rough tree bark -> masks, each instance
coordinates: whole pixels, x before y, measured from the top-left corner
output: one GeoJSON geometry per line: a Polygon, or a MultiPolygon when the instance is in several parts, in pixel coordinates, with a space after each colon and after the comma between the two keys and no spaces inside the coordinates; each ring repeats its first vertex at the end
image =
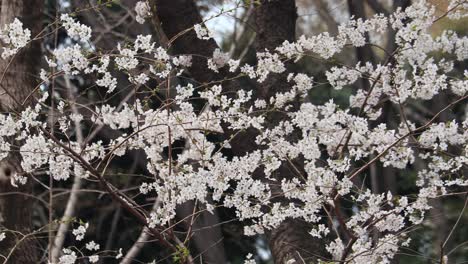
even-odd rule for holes
{"type": "MultiPolygon", "coordinates": [[[[198,54],[194,58],[192,66],[189,70],[192,76],[197,82],[204,83],[225,78],[227,74],[222,72],[217,74],[207,69],[205,57],[211,57],[214,50],[219,47],[214,40],[199,40],[194,31],[186,31],[195,24],[203,23],[196,6],[192,0],[158,0],[152,2],[152,9],[168,39],[173,40],[171,50],[173,54],[198,54]],[[178,34],[186,30],[185,34],[178,34]]],[[[257,32],[256,47],[257,51],[263,51],[267,48],[271,51],[286,40],[295,41],[295,25],[297,16],[295,2],[294,0],[263,1],[254,11],[257,32]]],[[[305,260],[310,262],[315,259],[317,255],[323,254],[322,246],[307,233],[312,228],[303,221],[288,219],[282,223],[279,227],[268,234],[268,238],[271,251],[276,263],[284,263],[289,260],[293,259],[295,263],[301,263],[305,260]]],[[[284,74],[272,75],[272,76],[255,89],[255,96],[266,98],[278,92],[290,89],[284,74]]],[[[232,150],[234,155],[241,155],[254,150],[258,147],[255,143],[256,131],[248,130],[231,139],[232,150]]],[[[229,93],[236,90],[241,85],[236,81],[224,83],[223,92],[229,93]]],[[[280,115],[271,115],[267,120],[273,125],[285,117],[280,115]]],[[[289,177],[290,170],[283,165],[279,173],[279,177],[289,177]]],[[[231,134],[227,127],[223,127],[226,138],[230,138],[231,134]]]]}
{"type": "MultiPolygon", "coordinates": [[[[202,56],[192,56],[192,63],[194,66],[189,69],[192,76],[197,76],[196,81],[203,82],[208,82],[216,79],[214,75],[209,71],[207,71],[207,61],[202,57],[210,57],[217,46],[215,40],[202,41],[197,38],[195,32],[191,30],[180,35],[178,34],[194,26],[194,21],[201,22],[201,18],[193,1],[183,0],[159,0],[157,1],[149,1],[154,12],[153,22],[158,23],[157,27],[162,29],[165,36],[170,43],[170,48],[173,54],[196,54],[202,56]]],[[[193,245],[205,264],[225,263],[226,259],[222,234],[217,213],[212,214],[208,212],[204,211],[197,216],[192,224],[192,230],[198,230],[192,234],[193,245]]],[[[177,207],[177,218],[184,219],[192,215],[195,204],[191,201],[177,207]]]]}
{"type": "MultiPolygon", "coordinates": [[[[20,111],[23,107],[22,103],[33,90],[38,83],[36,79],[40,56],[40,43],[35,40],[13,57],[0,61],[0,72],[1,76],[0,87],[0,109],[2,113],[14,113],[20,111]]],[[[31,220],[31,212],[32,200],[27,195],[31,190],[31,185],[27,184],[18,188],[13,187],[10,183],[10,177],[16,174],[21,175],[20,158],[16,155],[10,154],[7,158],[0,162],[0,210],[2,217],[0,224],[3,228],[20,232],[25,236],[32,231],[31,220]]],[[[16,18],[23,22],[23,26],[30,29],[32,37],[39,33],[41,26],[42,9],[44,0],[3,0],[1,3],[0,26],[3,30],[5,25],[11,23],[16,18]]],[[[0,254],[7,255],[16,244],[15,250],[6,263],[13,264],[23,264],[37,263],[39,259],[38,246],[35,240],[31,237],[22,240],[22,234],[7,232],[7,238],[0,243],[0,254]]]]}
{"type": "MultiPolygon", "coordinates": [[[[208,69],[207,64],[207,58],[211,57],[218,46],[214,39],[204,40],[198,39],[194,30],[189,30],[193,25],[202,23],[202,19],[196,6],[194,0],[152,0],[151,5],[155,19],[154,23],[160,23],[163,32],[170,41],[170,50],[173,55],[184,54],[196,54],[192,59],[192,66],[188,69],[195,82],[202,84],[206,84],[215,81],[219,81],[229,77],[229,74],[221,69],[219,74],[208,69]],[[183,34],[178,34],[182,32],[186,32],[183,34]]],[[[245,132],[237,133],[231,140],[231,145],[236,146],[232,149],[234,155],[242,155],[250,151],[255,144],[255,136],[253,136],[253,131],[249,129],[245,132]]],[[[241,87],[240,83],[236,80],[232,81],[227,81],[223,82],[223,94],[232,94],[241,87]]],[[[222,124],[224,130],[228,137],[234,134],[228,129],[226,124],[222,124]]]]}
{"type": "MultiPolygon", "coordinates": [[[[281,223],[279,227],[268,232],[267,236],[269,244],[275,263],[299,263],[315,261],[317,256],[323,256],[323,244],[307,233],[312,229],[311,225],[300,219],[288,219],[281,223]]],[[[257,33],[256,46],[257,52],[262,52],[266,50],[272,51],[286,40],[290,42],[295,41],[297,12],[296,7],[295,0],[262,0],[260,5],[255,10],[255,21],[257,33]]],[[[268,78],[257,87],[259,97],[265,99],[270,97],[279,92],[287,92],[292,88],[287,81],[287,72],[280,74],[270,74],[268,78]]],[[[277,177],[279,181],[284,178],[290,178],[293,168],[286,164],[282,164],[278,172],[277,177]]],[[[287,116],[280,113],[273,113],[267,117],[268,125],[272,127],[278,124],[281,120],[285,120],[287,116]]],[[[291,65],[286,64],[287,68],[291,68],[291,65]]]]}

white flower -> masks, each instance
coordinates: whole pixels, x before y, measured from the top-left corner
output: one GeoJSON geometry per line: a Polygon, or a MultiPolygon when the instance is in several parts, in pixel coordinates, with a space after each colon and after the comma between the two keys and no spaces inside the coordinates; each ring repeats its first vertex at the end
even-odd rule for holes
{"type": "Polygon", "coordinates": [[[117,86],[117,79],[111,76],[112,75],[108,72],[105,72],[104,76],[100,79],[97,80],[96,83],[99,86],[108,88],[107,93],[110,93],[114,91],[117,86]]]}
{"type": "Polygon", "coordinates": [[[240,60],[236,60],[230,59],[228,62],[229,67],[229,71],[231,72],[235,72],[239,66],[240,62],[240,60]]]}
{"type": "Polygon", "coordinates": [[[81,47],[77,44],[71,47],[61,48],[54,50],[53,53],[56,59],[56,64],[61,67],[64,72],[68,74],[77,75],[81,71],[85,70],[87,67],[89,62],[88,61],[81,51],[81,47]]]}
{"type": "Polygon", "coordinates": [[[49,159],[49,155],[45,154],[49,152],[49,144],[43,136],[32,136],[27,138],[23,145],[21,146],[20,151],[22,154],[22,159],[21,166],[26,173],[30,173],[39,168],[47,163],[49,159]]]}
{"type": "Polygon", "coordinates": [[[295,83],[297,83],[292,87],[296,89],[297,89],[300,94],[305,93],[313,87],[313,77],[309,77],[309,76],[305,74],[300,73],[293,77],[291,75],[291,77],[295,83]]]}
{"type": "Polygon", "coordinates": [[[217,48],[213,53],[213,57],[208,60],[208,68],[216,72],[218,72],[218,70],[226,65],[230,59],[229,56],[229,54],[221,52],[221,50],[217,48]]]}
{"type": "Polygon", "coordinates": [[[325,236],[330,232],[328,228],[324,225],[323,224],[319,224],[317,228],[309,232],[313,237],[321,238],[325,236]]]}
{"type": "Polygon", "coordinates": [[[44,83],[48,84],[49,82],[49,78],[46,71],[43,69],[41,69],[40,72],[40,78],[44,83]]]}
{"type": "Polygon", "coordinates": [[[151,228],[155,228],[155,227],[160,225],[164,225],[169,222],[169,221],[175,217],[175,210],[174,212],[169,204],[165,207],[161,207],[157,208],[155,212],[150,212],[150,216],[147,220],[148,222],[148,226],[151,228]]]}
{"type": "Polygon", "coordinates": [[[109,56],[108,55],[104,55],[99,58],[99,67],[97,64],[93,64],[91,68],[89,68],[85,69],[85,73],[89,74],[94,72],[103,73],[107,72],[107,67],[109,66],[110,60],[109,56]]]}
{"type": "Polygon", "coordinates": [[[75,22],[75,20],[67,14],[62,14],[60,18],[67,32],[70,37],[76,40],[87,41],[90,39],[92,30],[91,29],[91,28],[85,25],[80,24],[79,22],[75,22]]]}
{"type": "Polygon", "coordinates": [[[17,53],[19,49],[25,47],[31,37],[31,33],[29,29],[23,29],[23,23],[19,20],[16,17],[13,22],[9,24],[5,25],[4,29],[0,33],[0,39],[8,46],[3,48],[4,49],[1,56],[5,59],[17,53]]]}
{"type": "Polygon", "coordinates": [[[213,37],[210,32],[206,27],[199,24],[195,24],[194,27],[194,29],[198,38],[200,39],[207,40],[213,37]]]}
{"type": "Polygon", "coordinates": [[[21,185],[25,185],[27,182],[27,177],[20,175],[19,175],[16,173],[14,173],[10,178],[10,182],[13,187],[19,187],[18,184],[21,185]]]}
{"type": "MultiPolygon", "coordinates": [[[[468,15],[466,11],[468,8],[468,3],[465,2],[467,1],[461,0],[450,0],[450,2],[447,8],[447,10],[452,10],[450,9],[457,8],[452,12],[448,13],[448,17],[453,20],[465,18],[468,15]]],[[[448,261],[447,260],[444,264],[448,263],[448,261]]]]}
{"type": "Polygon", "coordinates": [[[63,251],[64,255],[62,255],[59,259],[59,263],[57,264],[72,264],[76,263],[77,257],[76,252],[73,251],[69,249],[63,249],[63,251]]]}
{"type": "Polygon", "coordinates": [[[194,91],[194,88],[192,84],[188,84],[188,85],[183,87],[183,86],[178,85],[176,88],[177,93],[176,100],[181,101],[185,100],[192,96],[194,91]]]}
{"type": "Polygon", "coordinates": [[[71,173],[71,169],[73,164],[73,160],[69,157],[65,155],[54,155],[50,157],[49,162],[49,174],[56,180],[66,180],[70,177],[71,173]]]}
{"type": "Polygon", "coordinates": [[[141,24],[145,23],[145,19],[151,16],[151,10],[149,5],[147,1],[138,1],[135,6],[135,11],[137,15],[136,17],[136,21],[141,24]]]}
{"type": "MultiPolygon", "coordinates": [[[[119,112],[114,112],[115,108],[108,105],[104,105],[103,107],[96,109],[96,113],[103,123],[110,126],[113,129],[123,129],[131,127],[129,126],[134,126],[137,122],[137,117],[132,109],[126,104],[124,104],[123,109],[119,112]]],[[[123,139],[121,138],[117,138],[115,142],[123,139]]]]}
{"type": "Polygon", "coordinates": [[[259,109],[263,109],[267,107],[267,104],[265,100],[260,99],[256,99],[254,103],[254,106],[259,109]]]}
{"type": "Polygon", "coordinates": [[[332,70],[326,72],[326,75],[328,80],[333,87],[333,88],[337,90],[341,90],[345,85],[349,85],[352,84],[358,80],[358,78],[362,75],[357,70],[344,68],[344,67],[340,68],[338,67],[334,67],[330,69],[332,70]]]}
{"type": "MultiPolygon", "coordinates": [[[[156,50],[155,54],[154,52],[154,57],[158,60],[165,62],[169,60],[170,58],[170,57],[166,50],[162,47],[158,47],[156,50]]],[[[166,66],[167,68],[169,64],[166,64],[166,66]]]]}
{"type": "Polygon", "coordinates": [[[245,64],[240,68],[242,69],[240,69],[242,73],[246,74],[249,78],[254,79],[258,76],[257,75],[255,71],[254,67],[250,66],[252,65],[245,64]]]}
{"type": "Polygon", "coordinates": [[[267,77],[269,73],[281,73],[285,71],[286,69],[278,54],[274,53],[274,54],[267,52],[261,52],[257,53],[258,64],[257,65],[256,75],[258,76],[258,82],[263,82],[267,77]]]}
{"type": "Polygon", "coordinates": [[[85,244],[86,248],[87,249],[91,251],[96,251],[100,249],[100,245],[96,243],[94,242],[96,241],[91,241],[85,244]]]}
{"type": "Polygon", "coordinates": [[[252,259],[253,256],[250,252],[246,257],[246,261],[245,259],[244,264],[256,264],[256,263],[255,259],[252,259]]]}
{"type": "Polygon", "coordinates": [[[327,161],[331,169],[336,172],[341,172],[341,173],[345,172],[349,169],[350,165],[350,159],[347,157],[343,158],[345,159],[340,160],[336,160],[328,159],[327,161]]]}
{"type": "Polygon", "coordinates": [[[151,42],[151,35],[145,35],[147,36],[139,35],[138,35],[136,40],[135,41],[134,47],[135,51],[142,50],[148,53],[151,52],[155,45],[155,43],[153,42],[151,42]]]}
{"type": "Polygon", "coordinates": [[[119,70],[130,70],[136,68],[139,62],[138,61],[135,57],[137,51],[126,48],[122,48],[120,44],[120,42],[117,47],[120,53],[120,56],[115,58],[115,61],[117,65],[119,70]]]}
{"type": "Polygon", "coordinates": [[[149,77],[144,73],[139,74],[138,76],[134,77],[130,77],[129,80],[134,83],[140,85],[144,85],[149,79],[149,77]]]}
{"type": "Polygon", "coordinates": [[[6,237],[5,232],[1,232],[0,235],[0,242],[4,240],[6,237]]]}
{"type": "Polygon", "coordinates": [[[331,242],[326,246],[326,250],[333,256],[333,259],[341,259],[341,257],[343,253],[345,247],[341,239],[339,238],[338,238],[331,242]]]}
{"type": "Polygon", "coordinates": [[[90,263],[97,263],[99,260],[99,256],[97,255],[91,255],[93,256],[89,256],[89,259],[90,263]]]}
{"type": "Polygon", "coordinates": [[[177,57],[175,57],[172,59],[172,63],[176,66],[190,67],[192,64],[192,56],[188,55],[181,55],[177,57]]]}
{"type": "Polygon", "coordinates": [[[89,226],[88,222],[83,225],[81,225],[77,228],[72,231],[73,235],[77,238],[75,239],[79,241],[83,239],[87,229],[89,226]]]}

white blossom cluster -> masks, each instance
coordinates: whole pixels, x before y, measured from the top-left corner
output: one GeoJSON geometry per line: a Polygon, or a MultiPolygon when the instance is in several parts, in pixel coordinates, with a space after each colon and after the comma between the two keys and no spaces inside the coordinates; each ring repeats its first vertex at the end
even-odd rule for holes
{"type": "Polygon", "coordinates": [[[76,239],[77,240],[79,241],[83,239],[85,235],[86,231],[89,226],[88,222],[83,225],[81,225],[77,228],[72,231],[72,232],[76,239]]]}
{"type": "Polygon", "coordinates": [[[203,25],[197,24],[195,25],[194,26],[194,31],[195,31],[198,38],[203,40],[207,40],[212,38],[213,36],[211,32],[203,25]]]}
{"type": "Polygon", "coordinates": [[[91,28],[85,25],[75,22],[75,20],[67,14],[63,14],[60,18],[67,32],[70,37],[76,40],[87,41],[91,38],[91,34],[92,32],[91,28]]]}
{"type": "Polygon", "coordinates": [[[83,53],[81,49],[80,45],[76,44],[74,46],[70,47],[61,48],[54,50],[53,54],[56,60],[57,61],[49,63],[49,66],[54,67],[59,66],[64,72],[69,74],[76,75],[85,70],[88,66],[89,62],[83,53]]]}
{"type": "MultiPolygon", "coordinates": [[[[83,258],[87,258],[90,263],[96,263],[99,261],[100,257],[97,251],[101,250],[100,249],[100,245],[93,240],[85,244],[85,249],[90,252],[91,255],[85,256],[83,250],[78,250],[72,247],[63,249],[63,254],[59,258],[58,264],[76,264],[78,260],[83,258]]],[[[77,241],[83,240],[87,229],[88,229],[89,225],[88,223],[81,223],[76,229],[72,230],[72,233],[75,237],[77,241]]],[[[116,257],[117,259],[121,257],[122,253],[122,249],[120,249],[118,254],[116,257]]]]}
{"type": "Polygon", "coordinates": [[[138,1],[135,6],[136,17],[136,21],[141,24],[143,24],[144,23],[146,18],[151,17],[152,14],[151,11],[149,4],[147,1],[138,1]]]}
{"type": "MultiPolygon", "coordinates": [[[[390,28],[396,31],[396,40],[401,49],[395,54],[393,63],[377,64],[359,62],[355,65],[336,65],[326,71],[327,84],[337,90],[361,80],[368,83],[371,89],[358,88],[349,99],[350,109],[344,109],[332,100],[322,104],[315,104],[305,99],[314,86],[314,78],[302,73],[290,73],[287,80],[291,85],[290,91],[275,94],[268,98],[253,100],[253,92],[240,89],[229,95],[225,93],[223,83],[196,86],[192,83],[174,85],[175,94],[169,106],[151,109],[140,100],[117,107],[107,104],[93,106],[90,121],[123,133],[106,144],[100,142],[82,143],[54,138],[47,133],[48,125],[40,120],[46,95],[36,106],[28,108],[18,115],[0,115],[0,158],[4,159],[11,148],[9,138],[23,141],[19,149],[22,159],[21,165],[26,174],[44,170],[55,180],[66,180],[71,177],[101,177],[98,164],[114,157],[120,157],[134,150],[144,151],[148,171],[154,180],[143,182],[139,188],[141,195],[158,196],[160,205],[145,216],[150,229],[166,225],[175,218],[177,206],[193,199],[204,204],[209,212],[219,205],[234,209],[239,220],[250,224],[245,227],[245,235],[255,235],[277,227],[286,219],[300,219],[315,225],[309,235],[319,238],[332,238],[332,227],[326,224],[321,209],[335,207],[342,197],[352,200],[356,208],[350,218],[337,225],[351,237],[333,237],[325,247],[336,262],[361,263],[389,263],[401,246],[409,244],[406,227],[420,224],[430,206],[430,200],[450,192],[457,187],[468,186],[468,180],[462,175],[468,164],[468,121],[435,122],[421,123],[409,117],[390,129],[385,123],[374,123],[381,113],[382,97],[397,106],[412,100],[429,101],[443,90],[450,90],[456,100],[467,99],[466,71],[462,79],[451,78],[454,63],[468,59],[468,39],[446,30],[437,37],[430,36],[429,28],[437,18],[433,6],[419,0],[405,11],[398,11],[388,17],[377,15],[368,20],[354,19],[340,26],[337,37],[324,33],[309,37],[300,37],[296,43],[286,42],[272,52],[267,50],[257,53],[257,65],[240,64],[218,49],[208,61],[208,68],[216,72],[227,65],[233,73],[239,65],[241,73],[261,83],[272,73],[285,73],[285,60],[299,60],[305,56],[317,56],[327,60],[340,53],[346,45],[360,47],[367,44],[365,34],[371,32],[383,33],[390,28]],[[419,189],[414,197],[398,196],[391,193],[374,193],[362,186],[355,186],[353,179],[373,162],[403,170],[417,159],[423,159],[428,165],[418,172],[416,183],[419,189]],[[223,123],[232,131],[256,130],[255,142],[260,147],[244,155],[227,158],[218,148],[230,148],[230,138],[217,144],[208,139],[209,134],[223,132],[223,123]],[[287,180],[276,177],[281,166],[297,159],[303,160],[303,168],[295,170],[287,180]],[[166,150],[178,140],[186,142],[183,152],[174,159],[166,158],[166,150]],[[279,110],[287,116],[275,125],[267,124],[268,114],[279,110]],[[207,103],[201,111],[197,111],[190,100],[197,95],[207,103]],[[437,50],[452,57],[441,61],[432,54],[437,50]],[[452,146],[460,150],[456,155],[446,155],[452,146]],[[279,195],[290,203],[280,203],[274,199],[279,195]],[[298,100],[301,105],[294,109],[290,103],[298,100]],[[377,230],[381,235],[375,239],[372,233],[377,230]],[[255,176],[260,172],[267,181],[255,176]]],[[[66,74],[95,75],[97,85],[111,92],[118,88],[118,83],[108,69],[112,63],[127,76],[134,87],[144,86],[152,79],[166,79],[192,65],[191,55],[170,56],[162,47],[155,48],[150,36],[139,35],[133,44],[118,44],[115,53],[91,58],[79,44],[54,50],[52,59],[48,59],[49,67],[58,67],[66,74]]],[[[62,19],[69,36],[88,41],[91,31],[65,14],[62,19]]],[[[14,47],[23,47],[29,38],[18,20],[7,36],[14,47]]],[[[60,129],[65,135],[73,122],[82,120],[84,116],[67,114],[63,104],[58,106],[60,129]]],[[[91,263],[99,262],[99,245],[90,240],[85,248],[95,254],[87,257],[91,263]]],[[[66,248],[59,260],[64,264],[75,263],[78,257],[75,251],[66,248]]],[[[148,3],[140,1],[135,8],[141,19],[149,15],[148,3]]],[[[196,24],[193,28],[200,39],[211,39],[208,29],[196,24]]],[[[84,238],[88,224],[83,224],[71,232],[78,241],[84,238]]],[[[23,178],[15,178],[14,184],[23,184],[23,178]]],[[[130,206],[134,205],[130,199],[120,197],[130,206]]],[[[256,263],[249,255],[245,263],[256,263]]]]}
{"type": "MultiPolygon", "coordinates": [[[[147,83],[151,77],[164,78],[168,76],[172,69],[176,67],[180,68],[179,74],[183,73],[184,67],[191,67],[191,55],[183,55],[171,57],[166,50],[160,47],[155,49],[155,43],[151,41],[151,35],[138,35],[134,43],[127,45],[118,44],[117,47],[118,54],[113,54],[113,61],[110,55],[105,55],[92,59],[88,58],[89,51],[86,45],[75,44],[71,46],[62,46],[52,51],[53,58],[45,58],[50,68],[57,67],[65,73],[73,75],[83,74],[91,74],[96,73],[97,77],[96,82],[96,86],[107,88],[106,92],[111,93],[116,89],[118,84],[117,79],[111,73],[109,69],[114,62],[117,67],[117,69],[127,74],[130,82],[139,85],[143,85],[147,83]],[[137,67],[142,65],[142,61],[138,58],[152,54],[157,61],[157,68],[154,64],[146,65],[148,70],[137,70],[137,67]]],[[[91,29],[88,27],[77,22],[67,14],[63,14],[61,19],[67,32],[70,37],[82,43],[88,41],[91,36],[91,29]]],[[[45,82],[49,82],[48,72],[42,68],[40,78],[45,82]]],[[[229,65],[233,64],[230,59],[229,65]]]]}
{"type": "Polygon", "coordinates": [[[63,254],[59,259],[59,264],[75,264],[78,258],[76,252],[70,249],[63,249],[63,254]]]}
{"type": "Polygon", "coordinates": [[[23,28],[23,23],[19,19],[15,18],[13,22],[9,24],[5,25],[4,29],[0,29],[0,40],[4,43],[3,51],[1,55],[3,60],[15,54],[22,48],[26,46],[29,41],[31,37],[31,30],[23,28]]]}

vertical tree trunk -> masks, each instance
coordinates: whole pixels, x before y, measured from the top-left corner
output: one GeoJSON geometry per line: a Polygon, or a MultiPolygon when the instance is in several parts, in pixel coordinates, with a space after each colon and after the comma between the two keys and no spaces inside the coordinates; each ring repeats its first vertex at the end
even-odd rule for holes
{"type": "MultiPolygon", "coordinates": [[[[288,219],[283,222],[275,229],[270,231],[267,235],[268,241],[275,263],[281,264],[286,263],[305,263],[315,262],[318,256],[323,256],[323,244],[309,234],[312,226],[304,221],[299,219],[288,219]]],[[[266,50],[273,51],[285,41],[294,42],[295,38],[297,13],[295,0],[262,0],[260,5],[255,10],[255,21],[257,33],[256,46],[257,52],[262,52],[266,50]]],[[[270,74],[268,78],[258,86],[258,96],[264,99],[268,98],[279,92],[287,92],[292,88],[287,82],[287,73],[280,74],[270,74]]],[[[292,169],[285,164],[280,167],[277,177],[279,181],[284,178],[290,178],[292,169]]],[[[270,126],[275,126],[282,120],[287,117],[279,113],[274,113],[267,117],[270,126]]],[[[286,65],[288,68],[292,65],[286,65]]]]}
{"type": "MultiPolygon", "coordinates": [[[[356,18],[362,18],[364,21],[366,18],[364,0],[348,0],[347,2],[350,15],[355,17],[356,18]]],[[[375,55],[374,55],[371,47],[369,46],[364,46],[360,47],[357,47],[356,50],[357,56],[357,60],[363,63],[368,62],[375,63],[375,55]]],[[[369,39],[368,33],[365,33],[366,43],[367,41],[368,43],[369,39]]]]}
{"type": "MultiPolygon", "coordinates": [[[[0,74],[4,76],[0,84],[0,111],[12,113],[23,110],[21,104],[33,90],[38,83],[36,79],[40,56],[40,44],[36,41],[28,45],[15,56],[4,60],[0,58],[0,74]]],[[[0,225],[8,230],[16,231],[27,236],[31,231],[31,213],[32,199],[27,196],[31,191],[31,185],[27,184],[16,188],[10,184],[10,177],[15,174],[21,175],[23,172],[21,168],[19,154],[11,154],[0,162],[0,212],[2,217],[0,225]]],[[[33,37],[38,34],[42,25],[41,20],[43,0],[3,0],[1,4],[0,25],[2,29],[16,18],[23,22],[23,26],[30,29],[33,37]]],[[[12,264],[22,264],[39,263],[38,245],[32,237],[20,241],[23,237],[18,233],[6,232],[7,238],[0,243],[0,254],[7,255],[15,248],[7,263],[12,264]]]]}
{"type": "MultiPolygon", "coordinates": [[[[194,1],[190,0],[155,0],[150,2],[154,15],[153,22],[159,24],[154,26],[162,28],[163,32],[168,39],[177,38],[172,44],[171,50],[172,54],[194,54],[201,55],[205,57],[211,57],[217,46],[216,42],[212,39],[207,41],[198,39],[194,30],[185,31],[191,28],[194,24],[203,22],[194,1]],[[183,34],[177,35],[182,32],[183,34]]],[[[219,219],[216,211],[212,214],[204,210],[196,217],[191,230],[198,230],[193,232],[192,242],[197,254],[201,257],[194,260],[198,263],[202,262],[209,264],[226,262],[222,232],[219,224],[219,219]]],[[[207,67],[207,60],[200,56],[192,56],[192,67],[189,68],[190,73],[198,82],[208,82],[217,78],[207,67]]],[[[191,201],[177,207],[177,217],[181,219],[188,218],[190,221],[190,216],[194,210],[195,203],[191,201]]]]}
{"type": "MultiPolygon", "coordinates": [[[[193,30],[179,36],[179,33],[190,28],[195,24],[202,22],[193,0],[160,0],[152,2],[152,8],[160,23],[162,28],[168,39],[177,38],[172,44],[172,54],[196,54],[201,56],[195,56],[192,66],[189,70],[194,79],[201,83],[223,79],[224,73],[216,74],[207,69],[206,62],[203,56],[210,57],[218,46],[214,40],[201,40],[197,38],[193,30]]],[[[295,2],[294,0],[272,0],[262,2],[254,11],[257,32],[256,47],[258,52],[267,49],[272,51],[286,40],[295,41],[295,29],[297,16],[295,2]]],[[[311,228],[308,224],[299,220],[287,219],[279,227],[268,234],[268,238],[271,250],[276,263],[284,263],[291,259],[296,263],[314,260],[317,255],[323,254],[323,245],[308,234],[311,228]]],[[[286,74],[272,74],[255,92],[255,96],[266,98],[278,92],[284,92],[291,88],[286,83],[286,74]]],[[[257,148],[255,141],[256,132],[249,129],[231,139],[231,144],[234,155],[242,155],[257,148]]],[[[223,86],[223,91],[228,92],[234,91],[240,84],[234,81],[223,86]]],[[[269,116],[267,121],[273,125],[285,117],[277,114],[269,116]]],[[[280,171],[279,177],[289,177],[290,170],[284,166],[280,171]]],[[[223,127],[227,139],[231,135],[229,130],[223,127]]]]}
{"type": "MultiPolygon", "coordinates": [[[[431,218],[433,225],[433,238],[432,242],[433,248],[432,248],[434,255],[438,257],[443,254],[442,247],[449,233],[450,229],[449,220],[446,208],[442,199],[431,199],[429,205],[432,207],[429,211],[429,217],[431,218]]],[[[449,104],[450,100],[446,92],[448,91],[443,91],[443,92],[435,96],[432,105],[434,113],[437,113],[447,105],[449,104]]],[[[450,111],[443,111],[439,116],[437,120],[439,122],[443,122],[447,123],[451,120],[455,120],[454,114],[450,111]]],[[[445,246],[445,250],[451,247],[452,243],[453,242],[449,240],[445,246]]],[[[449,153],[457,153],[459,150],[449,148],[449,153]]],[[[417,170],[420,171],[421,169],[417,170]]]]}

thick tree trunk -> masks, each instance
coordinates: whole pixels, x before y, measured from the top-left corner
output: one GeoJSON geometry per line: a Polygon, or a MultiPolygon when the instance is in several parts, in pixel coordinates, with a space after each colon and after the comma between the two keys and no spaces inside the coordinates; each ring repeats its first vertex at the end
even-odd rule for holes
{"type": "MultiPolygon", "coordinates": [[[[180,35],[178,34],[190,28],[195,24],[202,22],[196,6],[192,0],[159,0],[153,2],[153,10],[157,16],[162,28],[168,39],[173,39],[172,54],[195,54],[203,56],[195,56],[192,66],[189,70],[193,78],[200,83],[206,83],[213,80],[222,80],[226,73],[216,74],[207,69],[205,57],[211,57],[214,51],[218,46],[214,40],[199,40],[193,30],[180,35]]],[[[294,0],[273,0],[271,1],[263,1],[254,11],[257,34],[256,49],[260,52],[266,49],[272,51],[286,40],[295,41],[295,25],[297,16],[295,2],[294,0]]],[[[305,260],[309,262],[314,260],[317,255],[323,254],[323,246],[308,233],[312,227],[300,220],[287,219],[278,228],[267,233],[271,251],[276,263],[284,263],[289,260],[293,259],[295,263],[301,263],[305,260]]],[[[286,91],[291,88],[286,82],[286,74],[273,74],[255,90],[255,96],[262,98],[267,98],[276,93],[286,91]]],[[[242,155],[257,148],[255,141],[256,132],[250,129],[231,139],[231,144],[234,155],[242,155]]],[[[223,91],[228,92],[235,90],[241,85],[236,81],[223,85],[223,91]]],[[[268,117],[268,121],[272,126],[278,123],[284,116],[276,114],[268,117]]],[[[279,178],[288,178],[290,170],[283,165],[279,174],[279,178]]],[[[226,138],[230,138],[231,132],[223,126],[226,138]]]]}
{"type": "MultiPolygon", "coordinates": [[[[189,30],[194,24],[202,22],[200,15],[195,4],[192,0],[155,0],[150,2],[154,15],[153,23],[158,23],[155,27],[161,28],[165,36],[160,36],[160,38],[166,37],[171,42],[169,48],[173,54],[197,54],[192,59],[192,65],[189,69],[192,76],[196,76],[195,80],[201,82],[207,82],[218,79],[216,75],[212,72],[208,70],[206,57],[211,57],[217,46],[216,42],[212,39],[207,41],[198,39],[194,30],[189,30]]],[[[197,254],[200,258],[194,260],[199,264],[202,259],[204,263],[210,264],[219,263],[226,263],[226,259],[222,234],[216,210],[213,215],[205,210],[194,219],[192,230],[198,230],[192,234],[192,242],[197,254]]],[[[189,221],[195,205],[195,202],[188,202],[177,207],[177,218],[184,219],[188,217],[189,221]]]]}
{"type": "MultiPolygon", "coordinates": [[[[295,41],[296,24],[297,14],[295,2],[294,0],[268,0],[266,1],[262,1],[260,5],[255,8],[255,24],[257,33],[256,40],[256,48],[257,52],[263,52],[266,50],[272,52],[286,40],[290,42],[295,41]]],[[[278,92],[285,92],[290,90],[291,86],[287,81],[287,73],[280,74],[270,74],[268,78],[264,82],[259,85],[259,96],[265,98],[270,97],[278,92]]]]}
{"type": "MultiPolygon", "coordinates": [[[[16,188],[10,184],[10,178],[15,174],[21,175],[20,159],[17,154],[11,154],[0,162],[0,211],[2,218],[1,227],[15,232],[6,232],[7,238],[0,243],[0,254],[7,255],[14,249],[7,263],[12,264],[23,264],[38,263],[39,259],[38,246],[33,237],[22,238],[32,231],[31,220],[31,213],[32,199],[28,197],[31,190],[30,183],[16,188]]],[[[38,42],[32,42],[15,56],[4,60],[0,60],[0,73],[3,77],[0,88],[0,111],[14,113],[22,110],[22,103],[33,90],[38,83],[36,79],[40,56],[40,46],[38,42]]],[[[23,22],[23,26],[31,30],[32,37],[38,34],[42,25],[41,20],[43,0],[3,0],[1,4],[0,25],[2,29],[16,18],[23,22]]]]}
{"type": "MultiPolygon", "coordinates": [[[[203,205],[198,204],[193,201],[189,201],[182,204],[177,207],[177,218],[184,221],[182,223],[186,230],[191,230],[191,242],[193,246],[198,254],[194,258],[195,263],[201,263],[201,260],[207,264],[227,263],[224,247],[222,232],[220,226],[220,220],[216,211],[213,214],[206,211],[203,205]],[[204,210],[203,212],[193,217],[192,218],[193,212],[204,210]]],[[[184,239],[185,237],[187,234],[184,234],[184,239]]]]}
{"type": "MultiPolygon", "coordinates": [[[[309,234],[312,226],[304,221],[299,219],[287,219],[276,228],[268,232],[267,236],[270,247],[275,263],[302,263],[306,260],[306,263],[315,262],[318,256],[323,256],[323,244],[309,234]]],[[[285,41],[294,42],[295,38],[297,13],[295,0],[263,0],[259,6],[255,8],[255,21],[257,33],[256,46],[257,52],[262,52],[266,50],[272,52],[285,41]]],[[[279,92],[282,93],[290,90],[291,86],[287,81],[287,72],[279,74],[270,74],[268,78],[258,86],[258,95],[260,98],[267,99],[279,92]]],[[[279,113],[273,113],[267,117],[269,127],[274,127],[282,120],[287,119],[286,115],[279,113]]],[[[284,163],[280,168],[277,175],[278,181],[285,178],[291,178],[290,172],[294,170],[284,163]]],[[[286,65],[287,68],[291,68],[291,65],[286,65]]],[[[292,135],[293,138],[298,135],[292,135]]]]}
{"type": "Polygon", "coordinates": [[[151,2],[152,8],[159,19],[160,25],[168,40],[172,40],[170,50],[175,54],[197,54],[192,57],[192,67],[189,68],[190,73],[197,81],[204,82],[208,82],[216,79],[216,75],[212,71],[208,70],[206,58],[212,56],[214,50],[218,47],[216,43],[213,39],[207,40],[202,40],[198,39],[194,30],[188,30],[196,24],[202,23],[202,19],[193,0],[155,0],[151,2]]]}

